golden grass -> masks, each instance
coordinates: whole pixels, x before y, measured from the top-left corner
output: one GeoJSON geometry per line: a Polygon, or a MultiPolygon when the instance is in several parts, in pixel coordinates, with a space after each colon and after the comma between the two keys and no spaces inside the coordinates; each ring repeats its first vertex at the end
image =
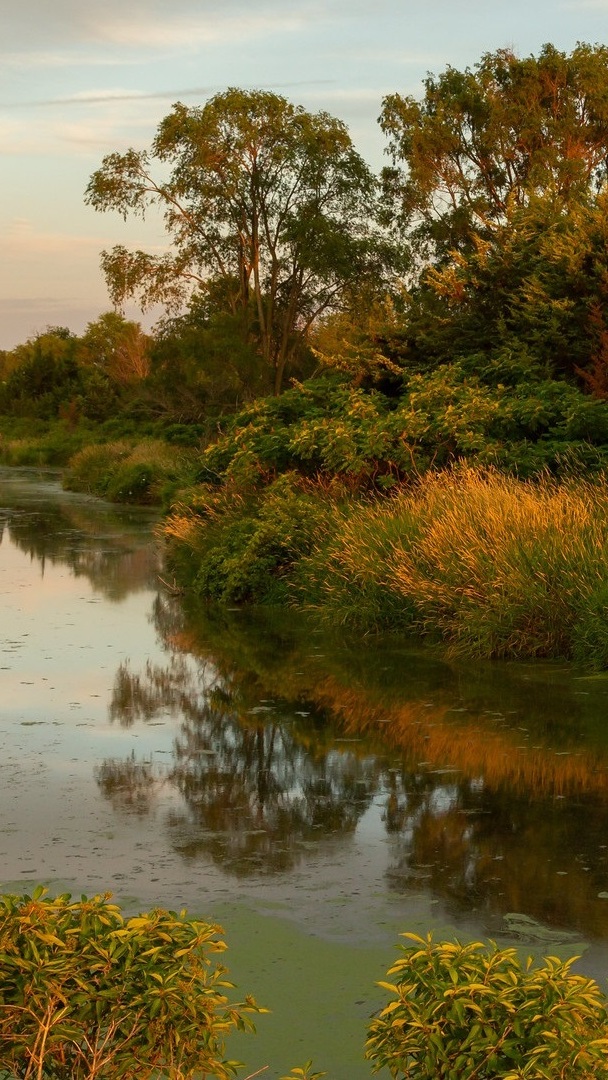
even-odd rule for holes
{"type": "MultiPolygon", "coordinates": [[[[367,588],[371,582],[394,603],[396,593],[411,612],[411,622],[424,632],[438,634],[469,653],[487,656],[570,656],[586,610],[608,586],[608,486],[605,481],[558,483],[548,478],[528,483],[490,471],[463,468],[425,476],[416,488],[403,490],[389,501],[361,506],[342,518],[327,551],[328,568],[321,602],[339,605],[350,588],[367,588]]],[[[597,618],[593,628],[594,641],[602,634],[597,618]]],[[[608,618],[605,648],[608,656],[608,618]]]]}

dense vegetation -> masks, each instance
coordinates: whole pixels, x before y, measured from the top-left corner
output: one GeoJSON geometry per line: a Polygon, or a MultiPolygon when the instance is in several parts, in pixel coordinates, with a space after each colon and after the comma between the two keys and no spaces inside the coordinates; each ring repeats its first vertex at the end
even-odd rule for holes
{"type": "Polygon", "coordinates": [[[126,920],[107,894],[73,901],[68,894],[49,899],[40,886],[31,896],[0,896],[0,942],[3,960],[0,978],[0,1067],[5,1076],[60,1080],[94,1080],[98,1077],[145,1078],[163,1075],[172,1080],[202,1075],[227,1080],[236,1072],[236,1063],[226,1057],[226,1040],[232,1030],[253,1030],[250,1015],[261,1011],[250,997],[239,1003],[228,1001],[225,968],[214,960],[226,948],[220,927],[160,909],[126,920]]]}
{"type": "MultiPolygon", "coordinates": [[[[220,927],[160,909],[126,919],[109,894],[73,901],[68,894],[49,899],[40,887],[31,895],[0,896],[0,940],[3,962],[0,978],[0,1067],[6,1076],[44,1080],[85,1080],[165,1076],[170,1080],[206,1077],[229,1080],[239,1071],[239,1063],[226,1057],[228,1039],[234,1030],[254,1030],[250,1015],[264,1012],[250,996],[240,1003],[230,1002],[226,969],[214,957],[226,949],[220,927]]],[[[406,933],[412,944],[403,947],[388,974],[394,981],[379,984],[391,994],[388,1004],[371,1020],[365,1052],[375,1072],[386,1066],[392,1077],[420,1080],[449,1080],[457,1075],[510,1080],[540,1076],[573,1080],[606,1076],[606,1001],[595,981],[570,972],[571,962],[549,958],[540,966],[522,965],[514,950],[480,944],[438,943],[406,933]]],[[[326,1074],[313,1071],[310,1061],[282,1080],[318,1080],[326,1074]]]]}
{"type": "Polygon", "coordinates": [[[608,96],[608,48],[580,44],[568,55],[547,44],[538,56],[520,59],[507,49],[485,55],[474,68],[427,76],[420,99],[393,94],[383,101],[380,119],[391,163],[375,178],[357,153],[343,124],[324,113],[310,114],[272,93],[228,90],[197,109],[177,104],[161,124],[150,150],[107,155],[85,195],[97,210],[141,214],[153,203],[163,210],[173,250],[162,258],[118,247],[101,257],[112,299],[166,304],[167,316],[150,336],[115,312],[103,315],[79,338],[56,327],[0,357],[3,460],[71,462],[66,483],[114,499],[162,502],[172,508],[165,527],[169,557],[177,583],[219,600],[304,603],[341,620],[413,626],[485,655],[566,655],[605,664],[605,472],[608,448],[608,96]]]}

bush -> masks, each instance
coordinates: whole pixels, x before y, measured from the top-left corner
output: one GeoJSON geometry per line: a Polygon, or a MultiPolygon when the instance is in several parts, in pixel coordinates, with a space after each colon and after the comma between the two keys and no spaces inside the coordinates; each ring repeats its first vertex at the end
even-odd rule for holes
{"type": "Polygon", "coordinates": [[[211,962],[210,955],[224,951],[220,928],[160,909],[126,920],[107,895],[73,902],[68,894],[50,900],[39,887],[31,896],[0,896],[0,1071],[28,1080],[92,1080],[101,1075],[133,1079],[163,1075],[167,1080],[209,1075],[224,1080],[234,1074],[237,1064],[225,1059],[225,1040],[232,1029],[254,1029],[248,1014],[261,1011],[251,998],[232,1005],[226,996],[225,968],[211,962]]]}
{"type": "Polygon", "coordinates": [[[42,420],[0,417],[0,461],[9,466],[59,467],[64,466],[70,459],[91,437],[88,425],[80,424],[73,429],[64,421],[47,422],[42,420]]]}
{"type": "Polygon", "coordinates": [[[105,496],[112,477],[131,452],[131,445],[125,441],[115,441],[85,446],[71,459],[63,480],[65,488],[75,491],[81,491],[103,497],[105,496]]]}
{"type": "Polygon", "coordinates": [[[119,503],[162,504],[166,492],[171,492],[188,481],[194,469],[193,454],[158,440],[147,439],[135,445],[125,440],[87,446],[73,457],[64,478],[64,486],[70,490],[83,491],[119,503]]]}
{"type": "Polygon", "coordinates": [[[392,994],[389,1003],[371,1023],[365,1055],[372,1060],[375,1072],[386,1066],[393,1078],[406,1077],[410,1080],[604,1080],[608,1075],[606,1026],[608,1019],[605,1001],[595,981],[570,973],[571,960],[564,962],[549,956],[541,967],[533,967],[530,959],[522,966],[514,949],[501,950],[494,944],[433,943],[430,934],[425,940],[413,934],[404,934],[414,945],[402,947],[402,955],[388,972],[396,981],[380,984],[392,994]]]}
{"type": "Polygon", "coordinates": [[[311,548],[316,536],[327,527],[330,503],[295,477],[286,473],[262,492],[245,497],[230,489],[199,489],[190,506],[177,506],[164,525],[164,536],[168,543],[168,558],[171,568],[181,582],[188,582],[199,595],[226,602],[282,603],[290,598],[290,571],[311,548]]]}

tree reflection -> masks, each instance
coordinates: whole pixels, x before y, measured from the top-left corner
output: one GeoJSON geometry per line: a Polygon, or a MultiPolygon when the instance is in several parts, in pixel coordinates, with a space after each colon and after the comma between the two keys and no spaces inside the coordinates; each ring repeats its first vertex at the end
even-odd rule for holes
{"type": "MultiPolygon", "coordinates": [[[[492,933],[500,933],[505,913],[521,911],[553,927],[570,926],[586,933],[608,934],[608,904],[597,895],[608,892],[608,851],[604,838],[608,805],[608,761],[604,729],[594,717],[605,714],[603,682],[580,695],[580,682],[535,667],[538,686],[530,685],[530,669],[489,668],[487,684],[476,665],[469,680],[463,670],[414,652],[390,651],[311,633],[310,624],[292,617],[270,618],[270,633],[264,637],[257,613],[212,612],[206,622],[197,622],[169,596],[157,599],[154,616],[159,635],[171,652],[168,664],[133,674],[126,665],[118,671],[110,715],[123,725],[171,713],[179,726],[166,781],[182,798],[165,820],[172,845],[188,860],[208,856],[234,875],[288,872],[328,838],[349,838],[372,802],[380,808],[388,848],[386,886],[399,895],[430,889],[458,921],[476,912],[492,933]],[[566,714],[563,725],[558,722],[558,700],[566,714]]],[[[126,762],[124,785],[159,782],[141,775],[130,780],[131,763],[126,762]]]]}
{"type": "Polygon", "coordinates": [[[159,555],[150,541],[149,531],[141,528],[142,522],[149,520],[141,510],[121,510],[105,504],[80,502],[79,497],[60,499],[39,499],[29,511],[6,509],[4,524],[11,543],[30,557],[39,560],[42,575],[47,563],[67,565],[75,577],[85,577],[98,593],[113,601],[120,601],[130,594],[148,587],[159,568],[159,555]]]}
{"type": "MultiPolygon", "coordinates": [[[[169,813],[166,826],[173,846],[188,860],[206,854],[233,874],[273,873],[293,868],[310,846],[330,837],[351,835],[377,788],[378,767],[372,759],[319,744],[314,738],[315,721],[298,716],[283,703],[261,705],[257,697],[249,699],[223,679],[210,664],[188,665],[185,658],[177,656],[164,668],[148,665],[143,674],[133,674],[124,663],[118,670],[110,710],[111,717],[125,726],[169,712],[178,713],[181,719],[166,780],[182,796],[182,808],[169,813]]],[[[96,776],[102,792],[112,800],[119,797],[124,807],[130,799],[145,813],[145,788],[158,782],[151,771],[132,760],[105,762],[96,776]]]]}
{"type": "Polygon", "coordinates": [[[158,769],[151,761],[137,761],[133,753],[127,760],[108,759],[95,769],[95,778],[103,794],[110,802],[115,811],[129,816],[134,813],[138,816],[142,816],[150,812],[160,788],[164,786],[166,778],[162,770],[158,769]]]}

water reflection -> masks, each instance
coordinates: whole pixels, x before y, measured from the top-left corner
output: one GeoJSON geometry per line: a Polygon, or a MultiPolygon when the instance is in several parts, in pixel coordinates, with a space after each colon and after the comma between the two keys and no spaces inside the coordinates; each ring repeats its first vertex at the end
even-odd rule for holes
{"type": "Polygon", "coordinates": [[[583,678],[556,665],[455,665],[398,638],[376,640],[321,633],[318,627],[290,613],[186,611],[159,587],[150,515],[64,494],[57,483],[27,472],[0,470],[0,861],[3,891],[20,891],[42,881],[53,891],[78,893],[111,890],[130,911],[160,905],[226,922],[235,980],[271,1008],[278,1042],[247,1063],[252,1073],[264,1060],[287,1072],[297,1045],[331,1075],[369,1080],[369,1071],[346,1047],[360,1051],[368,1016],[379,1003],[368,998],[374,981],[382,976],[400,930],[521,941],[540,952],[584,953],[585,971],[603,980],[608,969],[608,840],[606,678],[583,678]],[[322,1052],[318,1042],[330,1013],[335,1021],[322,1052]]]}
{"type": "MultiPolygon", "coordinates": [[[[227,872],[240,876],[287,872],[319,845],[346,839],[375,815],[389,852],[384,885],[399,896],[430,889],[457,920],[475,915],[491,932],[499,933],[509,912],[524,912],[543,923],[603,938],[608,932],[607,889],[608,749],[603,721],[608,683],[604,678],[585,679],[559,666],[452,665],[392,638],[372,643],[331,636],[288,614],[184,610],[167,597],[157,602],[154,618],[158,633],[175,652],[168,666],[118,672],[111,707],[112,718],[124,725],[168,713],[179,716],[179,731],[162,782],[172,785],[182,800],[167,818],[166,831],[174,848],[188,861],[208,855],[227,872]]],[[[146,808],[141,786],[158,784],[160,779],[128,762],[106,762],[96,776],[103,791],[115,799],[117,778],[126,799],[146,808]]]]}
{"type": "MultiPolygon", "coordinates": [[[[342,751],[316,736],[326,726],[319,717],[309,721],[300,709],[295,711],[258,697],[246,698],[205,659],[192,671],[176,657],[165,669],[148,664],[144,673],[134,674],[123,664],[118,670],[109,714],[127,728],[137,719],[148,721],[168,712],[181,718],[173,749],[173,764],[163,772],[162,782],[172,784],[182,797],[181,809],[170,813],[166,825],[172,846],[190,861],[204,854],[236,876],[287,871],[297,865],[312,845],[353,832],[377,788],[377,768],[373,759],[342,751]]],[[[137,807],[139,813],[152,806],[152,792],[161,780],[149,763],[130,759],[105,761],[95,773],[99,787],[115,806],[137,807]]]]}
{"type": "Polygon", "coordinates": [[[19,469],[11,477],[8,470],[1,469],[2,493],[0,504],[0,544],[5,534],[8,541],[38,563],[42,577],[47,565],[67,565],[75,578],[85,577],[97,592],[111,601],[118,601],[130,594],[149,587],[151,577],[158,568],[158,555],[153,545],[141,542],[142,535],[149,532],[150,525],[158,516],[154,513],[97,503],[94,513],[85,498],[59,490],[54,472],[19,469]]]}
{"type": "Polygon", "coordinates": [[[159,591],[150,516],[66,495],[43,479],[23,479],[2,478],[0,591],[5,631],[0,643],[3,702],[0,712],[0,852],[7,880],[23,875],[69,882],[76,892],[119,883],[130,893],[173,906],[200,906],[202,884],[206,906],[238,885],[239,895],[282,903],[314,923],[368,933],[384,919],[402,928],[419,896],[452,921],[483,935],[513,928],[512,912],[524,913],[544,926],[597,938],[608,937],[608,780],[607,677],[585,677],[559,665],[455,664],[400,638],[367,639],[328,633],[292,613],[199,610],[159,591]]]}

